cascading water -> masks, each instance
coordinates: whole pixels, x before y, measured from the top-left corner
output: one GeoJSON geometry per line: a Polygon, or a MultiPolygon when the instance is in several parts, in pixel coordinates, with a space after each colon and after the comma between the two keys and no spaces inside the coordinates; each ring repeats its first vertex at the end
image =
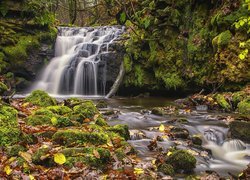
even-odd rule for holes
{"type": "Polygon", "coordinates": [[[109,45],[121,35],[124,31],[123,27],[114,26],[108,27],[101,27],[93,28],[89,27],[83,28],[76,28],[60,27],[57,38],[55,48],[55,57],[50,62],[42,74],[41,79],[33,86],[32,90],[39,89],[46,91],[53,95],[69,95],[104,96],[106,93],[106,62],[102,59],[102,55],[109,52],[109,45]]]}

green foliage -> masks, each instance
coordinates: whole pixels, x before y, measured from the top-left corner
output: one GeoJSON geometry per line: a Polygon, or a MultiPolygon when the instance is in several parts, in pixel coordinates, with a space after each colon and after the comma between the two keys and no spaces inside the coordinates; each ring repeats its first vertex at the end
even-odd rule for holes
{"type": "Polygon", "coordinates": [[[4,93],[4,92],[8,90],[8,88],[4,83],[0,82],[0,95],[4,93]]]}
{"type": "Polygon", "coordinates": [[[34,15],[34,19],[35,23],[36,23],[42,26],[51,26],[55,21],[55,16],[53,12],[52,11],[53,6],[56,2],[55,0],[51,0],[45,3],[44,2],[43,0],[27,0],[25,3],[24,10],[30,12],[32,12],[34,15]]]}
{"type": "Polygon", "coordinates": [[[48,95],[46,92],[40,90],[36,90],[34,91],[27,97],[25,99],[26,102],[29,102],[35,105],[41,106],[43,107],[56,105],[56,100],[48,95]]]}
{"type": "Polygon", "coordinates": [[[219,34],[218,37],[218,42],[217,43],[219,47],[222,47],[226,46],[229,42],[231,40],[232,36],[231,32],[228,30],[226,31],[225,31],[219,34]]]}
{"type": "Polygon", "coordinates": [[[174,175],[175,171],[174,173],[174,169],[172,165],[164,163],[165,164],[161,164],[158,168],[158,171],[163,173],[167,175],[171,175],[170,176],[174,175]]]}
{"type": "Polygon", "coordinates": [[[238,109],[239,113],[249,115],[250,113],[250,98],[248,98],[242,101],[238,104],[238,109]]]}
{"type": "Polygon", "coordinates": [[[217,95],[216,96],[216,100],[219,105],[225,110],[230,110],[231,106],[230,105],[226,100],[224,96],[220,94],[219,94],[217,95]]]}

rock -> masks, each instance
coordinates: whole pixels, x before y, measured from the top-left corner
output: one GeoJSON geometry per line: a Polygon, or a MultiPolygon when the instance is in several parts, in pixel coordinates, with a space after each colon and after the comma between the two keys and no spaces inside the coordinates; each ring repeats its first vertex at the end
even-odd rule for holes
{"type": "Polygon", "coordinates": [[[193,171],[193,170],[196,166],[196,160],[194,156],[189,153],[185,150],[176,150],[167,158],[166,163],[172,165],[176,173],[177,172],[183,171],[185,172],[189,172],[193,171]]]}
{"type": "Polygon", "coordinates": [[[216,100],[218,104],[219,104],[222,109],[226,110],[230,110],[231,108],[230,104],[228,103],[223,95],[219,94],[217,95],[216,96],[216,100]]]}
{"type": "Polygon", "coordinates": [[[193,135],[191,138],[192,143],[196,145],[201,146],[202,145],[202,141],[201,136],[197,135],[193,135]]]}
{"type": "Polygon", "coordinates": [[[108,139],[108,135],[103,133],[90,132],[86,132],[76,129],[70,129],[66,130],[60,130],[55,133],[52,138],[53,142],[57,143],[61,145],[69,146],[79,144],[77,145],[82,145],[86,143],[89,143],[95,145],[102,145],[107,143],[108,139]]]}
{"type": "Polygon", "coordinates": [[[238,109],[239,113],[247,115],[250,115],[250,98],[248,98],[244,100],[239,103],[237,107],[238,107],[238,109]]]}
{"type": "Polygon", "coordinates": [[[163,116],[164,114],[164,112],[162,108],[156,107],[152,109],[152,114],[159,115],[159,116],[163,116]]]}
{"type": "Polygon", "coordinates": [[[21,138],[21,131],[20,131],[17,119],[17,116],[18,112],[13,108],[8,106],[2,105],[0,105],[0,146],[3,147],[14,144],[18,142],[20,142],[21,138]]]}
{"type": "Polygon", "coordinates": [[[189,131],[183,128],[173,127],[170,132],[172,133],[175,138],[187,139],[189,135],[189,131]]]}
{"type": "Polygon", "coordinates": [[[108,106],[106,101],[102,100],[98,101],[98,103],[96,105],[97,108],[107,108],[107,106],[108,106]]]}
{"type": "Polygon", "coordinates": [[[208,110],[208,106],[206,105],[197,105],[196,108],[197,111],[207,111],[208,110]]]}
{"type": "Polygon", "coordinates": [[[126,125],[115,125],[115,126],[107,128],[107,130],[113,132],[117,133],[126,140],[129,140],[130,138],[129,129],[128,131],[128,126],[126,125]]]}
{"type": "Polygon", "coordinates": [[[36,90],[32,92],[29,96],[25,98],[25,101],[28,102],[32,103],[32,104],[44,107],[56,105],[56,103],[57,103],[55,99],[49,96],[46,92],[40,90],[36,90]]]}
{"type": "Polygon", "coordinates": [[[32,162],[35,164],[39,165],[43,165],[47,167],[51,166],[53,163],[53,161],[51,157],[46,155],[50,154],[49,153],[49,148],[47,147],[42,147],[36,151],[32,156],[32,162]]]}
{"type": "Polygon", "coordinates": [[[94,115],[99,114],[99,112],[92,101],[84,101],[80,103],[80,104],[73,107],[73,111],[71,117],[72,120],[75,120],[81,123],[83,123],[85,119],[88,119],[93,120],[94,116],[94,115]]]}
{"type": "Polygon", "coordinates": [[[172,165],[164,163],[165,164],[161,164],[158,168],[158,171],[164,173],[166,175],[170,175],[170,176],[174,175],[175,171],[174,173],[174,169],[172,165]]]}
{"type": "Polygon", "coordinates": [[[239,121],[235,120],[237,121],[232,121],[229,126],[230,128],[231,136],[232,138],[236,138],[249,143],[250,141],[250,122],[243,121],[239,121]]]}
{"type": "Polygon", "coordinates": [[[100,126],[108,126],[108,124],[105,119],[101,118],[103,117],[98,117],[95,122],[95,124],[99,125],[100,126]]]}
{"type": "Polygon", "coordinates": [[[45,109],[47,109],[52,112],[59,115],[65,115],[71,113],[72,111],[69,107],[65,106],[50,106],[45,109]]]}

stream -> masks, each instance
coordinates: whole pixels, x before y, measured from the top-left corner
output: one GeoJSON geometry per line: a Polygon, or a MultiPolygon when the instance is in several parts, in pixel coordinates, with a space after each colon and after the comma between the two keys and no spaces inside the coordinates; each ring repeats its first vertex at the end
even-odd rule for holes
{"type": "Polygon", "coordinates": [[[206,171],[216,171],[221,176],[228,177],[228,173],[236,175],[246,168],[250,161],[250,145],[236,139],[228,139],[228,129],[226,124],[225,117],[230,117],[230,114],[214,112],[192,110],[192,111],[179,110],[178,115],[173,114],[165,116],[159,116],[151,114],[150,109],[154,107],[165,107],[173,104],[173,99],[159,98],[124,98],[108,99],[108,108],[101,109],[102,112],[113,110],[115,114],[108,117],[108,122],[110,125],[123,124],[129,125],[131,140],[127,141],[137,150],[139,158],[146,163],[156,158],[157,154],[157,150],[150,151],[148,146],[153,139],[157,138],[157,136],[162,137],[161,141],[157,141],[157,149],[160,149],[164,151],[171,147],[176,147],[179,149],[186,149],[192,153],[197,158],[197,165],[195,171],[196,175],[206,171]],[[174,126],[188,130],[190,136],[199,136],[202,140],[202,146],[195,146],[191,144],[189,139],[185,138],[170,139],[165,137],[164,132],[159,132],[159,127],[161,124],[174,126]],[[175,119],[185,119],[186,121],[182,122],[175,119]]]}

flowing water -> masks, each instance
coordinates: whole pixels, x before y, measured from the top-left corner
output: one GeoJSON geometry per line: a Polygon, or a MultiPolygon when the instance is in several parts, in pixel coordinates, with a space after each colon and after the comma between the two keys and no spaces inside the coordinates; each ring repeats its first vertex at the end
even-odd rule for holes
{"type": "Polygon", "coordinates": [[[232,139],[228,138],[228,129],[224,121],[218,119],[224,115],[205,111],[191,111],[191,113],[187,113],[184,111],[179,110],[179,115],[159,116],[151,114],[150,111],[146,110],[156,106],[164,106],[171,105],[172,100],[161,98],[138,98],[134,99],[109,99],[109,109],[113,109],[116,113],[110,118],[109,123],[110,125],[121,124],[127,124],[130,129],[131,139],[129,142],[138,152],[139,157],[146,162],[156,158],[157,152],[148,150],[148,146],[152,140],[158,136],[164,136],[164,134],[157,129],[161,124],[170,125],[187,129],[190,135],[199,135],[202,140],[202,145],[203,149],[198,148],[190,145],[187,140],[183,140],[179,139],[175,140],[171,140],[167,138],[163,138],[163,141],[157,141],[158,148],[166,150],[170,147],[176,146],[180,149],[189,149],[196,155],[197,165],[195,172],[199,174],[208,170],[216,171],[222,176],[227,176],[231,173],[236,175],[241,171],[246,168],[250,161],[250,145],[243,142],[237,139],[232,139]],[[187,118],[187,123],[181,123],[177,121],[173,123],[172,119],[187,118]],[[205,149],[212,151],[209,154],[205,149]]]}
{"type": "Polygon", "coordinates": [[[109,52],[109,47],[124,31],[124,27],[114,26],[109,26],[105,27],[100,27],[94,28],[90,27],[82,28],[77,28],[59,27],[59,30],[55,46],[55,57],[50,62],[42,74],[40,79],[32,88],[32,90],[37,89],[45,90],[52,95],[57,96],[67,95],[82,96],[82,95],[89,96],[104,96],[106,93],[106,63],[104,59],[102,59],[102,55],[109,52]]]}

